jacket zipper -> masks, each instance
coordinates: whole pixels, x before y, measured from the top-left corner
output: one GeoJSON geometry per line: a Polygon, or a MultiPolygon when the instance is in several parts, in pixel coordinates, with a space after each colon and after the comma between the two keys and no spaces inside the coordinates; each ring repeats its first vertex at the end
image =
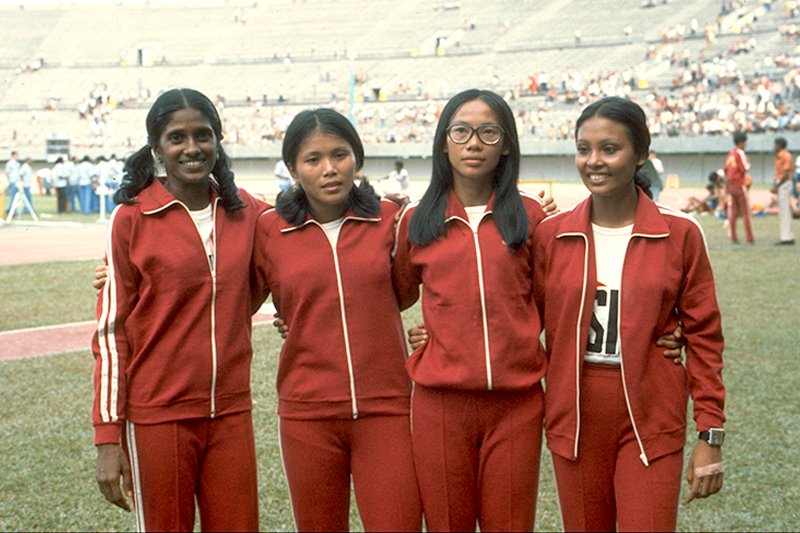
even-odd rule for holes
{"type": "MultiPolygon", "coordinates": [[[[633,430],[641,453],[639,456],[645,466],[649,466],[649,462],[642,443],[630,403],[625,372],[622,344],[622,338],[621,334],[619,338],[620,346],[620,360],[621,374],[626,405],[632,425],[633,430]]],[[[622,304],[622,283],[620,286],[620,292],[618,314],[617,324],[621,324],[622,304]]],[[[659,237],[659,235],[654,235],[638,234],[632,233],[630,242],[635,237],[659,237]]],[[[623,273],[624,271],[624,263],[623,265],[623,273]]],[[[626,257],[627,259],[627,250],[626,257]]]]}
{"type": "Polygon", "coordinates": [[[488,326],[488,318],[486,310],[486,306],[485,287],[483,275],[481,249],[478,237],[478,228],[481,222],[488,212],[484,212],[478,224],[474,229],[469,222],[460,217],[451,217],[454,219],[462,221],[469,227],[472,232],[476,253],[476,259],[481,307],[481,314],[484,340],[487,386],[489,391],[493,389],[493,381],[491,361],[491,353],[489,345],[488,326]]]}
{"type": "Polygon", "coordinates": [[[210,417],[214,418],[216,414],[216,403],[215,401],[218,365],[216,339],[216,315],[217,275],[216,268],[217,264],[216,251],[216,213],[218,202],[216,198],[213,208],[212,215],[212,241],[214,248],[212,251],[213,256],[208,256],[209,266],[212,278],[211,324],[212,374],[211,397],[211,406],[210,417]]]}
{"type": "Polygon", "coordinates": [[[341,278],[337,248],[332,244],[334,263],[336,273],[337,285],[337,289],[339,294],[340,308],[346,353],[349,377],[349,384],[351,396],[351,407],[353,420],[358,417],[353,365],[349,339],[347,322],[342,283],[341,278]]]}
{"type": "Polygon", "coordinates": [[[578,451],[581,421],[580,396],[580,376],[583,357],[581,349],[581,326],[583,313],[586,303],[586,297],[588,281],[588,269],[589,247],[588,239],[584,234],[579,234],[584,240],[584,271],[582,287],[581,305],[579,311],[578,320],[576,326],[576,377],[576,409],[577,413],[576,420],[576,427],[574,448],[573,453],[576,459],[578,456],[578,451]]]}

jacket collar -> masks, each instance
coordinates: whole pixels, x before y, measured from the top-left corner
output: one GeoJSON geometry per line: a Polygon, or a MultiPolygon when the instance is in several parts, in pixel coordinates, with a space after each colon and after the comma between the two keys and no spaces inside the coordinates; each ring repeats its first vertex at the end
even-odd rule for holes
{"type": "MultiPolygon", "coordinates": [[[[296,225],[292,225],[282,217],[278,216],[280,231],[283,233],[299,229],[312,224],[321,226],[321,224],[309,214],[303,223],[296,225]]],[[[352,210],[352,208],[348,208],[343,217],[344,221],[351,220],[355,220],[367,222],[380,222],[382,219],[380,215],[372,217],[362,217],[355,214],[352,210]]]]}
{"type": "MultiPolygon", "coordinates": [[[[669,228],[660,212],[658,205],[645,194],[642,189],[637,187],[639,199],[633,227],[632,235],[646,237],[665,237],[669,235],[669,228]]],[[[592,197],[590,196],[563,215],[567,218],[562,223],[556,237],[579,233],[587,236],[591,231],[591,222],[590,218],[592,202],[592,197]]]]}
{"type": "MultiPolygon", "coordinates": [[[[154,214],[164,210],[173,205],[185,205],[174,197],[171,193],[157,177],[151,184],[139,193],[137,200],[141,206],[142,214],[149,215],[154,214]]],[[[218,194],[214,188],[209,186],[211,198],[211,205],[214,205],[218,198],[218,194]]]]}
{"type": "MultiPolygon", "coordinates": [[[[464,220],[468,220],[468,216],[463,205],[457,197],[453,189],[451,187],[448,203],[445,212],[445,221],[448,221],[454,218],[459,218],[464,220]]],[[[491,213],[495,196],[494,190],[488,202],[484,213],[491,213]]]]}

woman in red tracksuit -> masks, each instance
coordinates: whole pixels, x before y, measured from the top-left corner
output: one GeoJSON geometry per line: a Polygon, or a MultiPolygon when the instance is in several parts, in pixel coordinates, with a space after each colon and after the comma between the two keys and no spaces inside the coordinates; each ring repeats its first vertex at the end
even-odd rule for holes
{"type": "Polygon", "coordinates": [[[723,482],[721,448],[725,389],[721,378],[723,340],[713,278],[703,233],[691,216],[656,204],[649,198],[647,185],[636,172],[647,158],[650,140],[645,116],[639,105],[620,98],[605,98],[586,108],[576,124],[576,166],[591,196],[574,208],[543,221],[536,230],[534,283],[545,328],[548,359],[545,429],[553,460],[563,523],[567,531],[675,530],[686,433],[686,406],[689,393],[694,401],[694,416],[700,435],[689,462],[687,477],[692,489],[687,501],[719,492],[723,482]],[[660,332],[672,330],[681,321],[687,345],[686,366],[675,365],[660,355],[655,341],[660,332]]]}
{"type": "Polygon", "coordinates": [[[413,381],[413,449],[426,523],[429,530],[471,531],[479,523],[482,530],[532,530],[535,517],[544,402],[541,384],[546,368],[545,355],[539,341],[540,323],[532,286],[533,256],[532,236],[536,226],[544,217],[540,199],[517,191],[520,153],[513,115],[504,100],[490,91],[468,90],[454,96],[443,109],[434,139],[433,172],[430,186],[420,202],[409,207],[399,222],[395,258],[395,285],[405,307],[417,300],[422,283],[422,308],[429,339],[410,358],[406,366],[413,381]]]}
{"type": "Polygon", "coordinates": [[[221,121],[213,105],[202,93],[189,89],[174,89],[160,95],[147,115],[148,144],[130,158],[125,169],[126,176],[114,199],[121,204],[110,217],[107,244],[108,278],[98,300],[98,329],[92,343],[95,356],[93,418],[97,450],[97,481],[107,500],[128,511],[132,510],[120,488],[120,475],[126,495],[133,499],[138,531],[192,531],[197,501],[203,531],[258,530],[257,480],[250,386],[250,268],[256,220],[267,205],[236,188],[221,141],[221,121]],[[157,178],[152,157],[159,158],[166,174],[157,178]]]}
{"type": "Polygon", "coordinates": [[[254,257],[254,279],[260,296],[270,294],[289,330],[281,352],[277,380],[281,451],[298,531],[343,531],[349,528],[350,481],[352,477],[358,507],[365,530],[421,530],[421,506],[412,456],[409,415],[411,384],[404,367],[407,356],[400,311],[392,284],[391,253],[394,243],[394,219],[399,207],[389,201],[380,201],[369,184],[354,186],[355,174],[363,165],[364,153],[358,134],[344,116],[330,108],[299,112],[286,131],[282,157],[297,185],[278,196],[275,209],[266,212],[258,219],[254,257]]]}

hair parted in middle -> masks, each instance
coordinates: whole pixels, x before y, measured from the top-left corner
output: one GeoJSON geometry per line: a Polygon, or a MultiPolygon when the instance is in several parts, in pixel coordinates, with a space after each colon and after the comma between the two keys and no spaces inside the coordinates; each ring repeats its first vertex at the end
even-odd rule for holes
{"type": "MultiPolygon", "coordinates": [[[[333,109],[319,108],[298,113],[287,128],[282,147],[282,159],[292,171],[296,171],[297,158],[303,142],[317,132],[337,136],[349,144],[355,156],[355,173],[362,168],[364,161],[364,148],[357,131],[347,118],[333,109]]],[[[278,214],[292,225],[302,224],[308,217],[314,215],[305,193],[298,182],[278,195],[275,208],[278,214]]],[[[360,186],[353,184],[345,210],[351,209],[357,216],[371,217],[380,213],[381,207],[379,198],[367,180],[363,180],[360,186]]]]}
{"type": "Polygon", "coordinates": [[[447,140],[447,130],[454,115],[463,104],[479,99],[486,103],[492,111],[504,133],[502,137],[503,149],[509,152],[501,156],[495,171],[493,182],[494,196],[492,217],[507,246],[513,251],[522,247],[528,237],[528,216],[518,189],[520,162],[520,147],[513,113],[504,99],[495,93],[487,90],[469,89],[456,94],[445,106],[440,116],[433,143],[433,165],[430,185],[413,213],[409,226],[409,238],[417,246],[427,246],[446,234],[447,228],[445,218],[446,210],[453,184],[453,170],[446,152],[447,140]]]}
{"type": "Polygon", "coordinates": [[[133,204],[138,194],[152,183],[155,178],[152,150],[159,146],[159,139],[175,113],[181,109],[190,108],[199,111],[209,123],[217,141],[217,158],[212,171],[213,177],[212,184],[218,191],[223,207],[230,211],[242,208],[243,204],[234,181],[234,174],[230,169],[230,161],[221,144],[223,136],[220,117],[213,103],[202,93],[191,88],[170,89],[158,97],[146,116],[147,144],[128,158],[123,171],[123,179],[119,189],[114,196],[115,203],[133,204]]]}
{"type": "MultiPolygon", "coordinates": [[[[575,132],[576,140],[581,127],[588,120],[595,117],[601,117],[617,123],[623,127],[633,145],[634,152],[637,157],[648,158],[651,138],[645,114],[642,108],[636,103],[624,98],[613,96],[603,98],[587,106],[582,112],[576,123],[575,132]]],[[[643,165],[637,165],[634,175],[634,183],[641,188],[652,199],[649,180],[639,172],[643,165]]]]}

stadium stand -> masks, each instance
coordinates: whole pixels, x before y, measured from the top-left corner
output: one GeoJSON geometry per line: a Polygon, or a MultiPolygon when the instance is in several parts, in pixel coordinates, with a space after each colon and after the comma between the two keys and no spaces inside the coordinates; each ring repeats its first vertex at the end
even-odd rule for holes
{"type": "Polygon", "coordinates": [[[519,116],[518,125],[524,140],[568,139],[581,105],[605,94],[629,95],[646,105],[655,136],[713,135],[743,128],[753,132],[800,128],[800,60],[796,30],[781,1],[735,2],[712,0],[554,0],[546,3],[530,0],[432,2],[428,0],[267,0],[227,2],[82,4],[0,7],[7,30],[0,42],[0,148],[42,152],[47,133],[67,133],[74,147],[116,149],[141,145],[143,119],[154,98],[167,87],[191,86],[217,100],[225,124],[227,143],[259,146],[279,143],[282,131],[295,111],[310,106],[331,106],[353,115],[367,143],[430,142],[441,107],[451,94],[468,87],[490,88],[506,96],[519,116]],[[349,104],[351,71],[355,77],[353,109],[349,104]]]}

